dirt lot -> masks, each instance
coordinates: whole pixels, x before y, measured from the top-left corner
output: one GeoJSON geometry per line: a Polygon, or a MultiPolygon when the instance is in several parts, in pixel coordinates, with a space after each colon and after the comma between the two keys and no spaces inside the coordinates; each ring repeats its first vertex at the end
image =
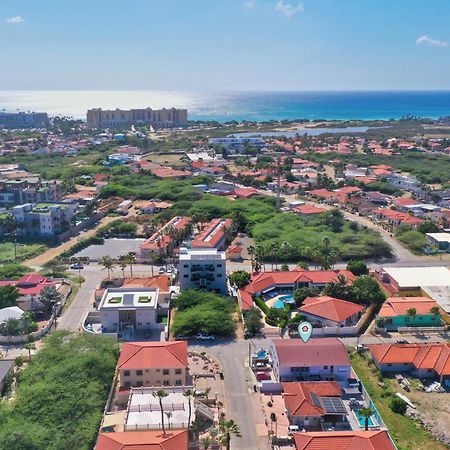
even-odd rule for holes
{"type": "Polygon", "coordinates": [[[411,392],[405,392],[400,386],[397,380],[393,380],[393,384],[397,389],[395,390],[407,396],[417,407],[415,411],[417,418],[422,421],[426,429],[432,433],[435,437],[443,442],[450,447],[450,393],[428,393],[418,389],[421,383],[414,379],[410,379],[411,385],[411,392]]]}
{"type": "Polygon", "coordinates": [[[164,155],[149,154],[151,155],[147,155],[143,158],[156,164],[165,165],[173,167],[182,167],[186,165],[180,158],[184,155],[172,155],[168,154],[164,155]]]}

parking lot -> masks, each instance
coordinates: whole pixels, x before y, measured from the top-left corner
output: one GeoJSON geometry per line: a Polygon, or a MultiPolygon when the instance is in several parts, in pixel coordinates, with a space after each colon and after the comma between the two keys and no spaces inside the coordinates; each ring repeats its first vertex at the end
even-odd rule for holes
{"type": "Polygon", "coordinates": [[[97,261],[104,256],[109,256],[114,259],[116,259],[123,255],[125,255],[130,252],[138,252],[140,244],[145,240],[143,239],[124,239],[113,238],[109,239],[105,239],[103,244],[99,245],[92,245],[82,250],[73,256],[76,258],[81,257],[88,257],[92,261],[97,261]]]}

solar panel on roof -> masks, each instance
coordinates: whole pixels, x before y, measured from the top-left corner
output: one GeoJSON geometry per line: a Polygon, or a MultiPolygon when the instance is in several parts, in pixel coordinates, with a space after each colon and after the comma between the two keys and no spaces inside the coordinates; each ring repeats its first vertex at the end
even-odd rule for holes
{"type": "Polygon", "coordinates": [[[321,402],[318,396],[314,392],[310,392],[310,395],[314,405],[317,407],[321,408],[322,406],[321,402]]]}
{"type": "Polygon", "coordinates": [[[336,397],[321,397],[320,399],[322,404],[322,408],[326,411],[327,414],[346,414],[346,410],[344,405],[341,399],[336,397]]]}

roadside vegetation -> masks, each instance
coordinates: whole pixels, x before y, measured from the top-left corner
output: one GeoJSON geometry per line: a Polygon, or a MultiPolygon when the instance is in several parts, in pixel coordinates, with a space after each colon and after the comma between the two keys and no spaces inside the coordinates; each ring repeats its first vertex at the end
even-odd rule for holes
{"type": "Polygon", "coordinates": [[[176,309],[175,317],[172,325],[174,334],[177,335],[194,336],[199,333],[204,333],[216,336],[230,336],[235,332],[236,326],[232,316],[237,306],[230,297],[225,297],[204,291],[190,290],[185,290],[173,302],[176,309]]]}
{"type": "Polygon", "coordinates": [[[18,241],[16,245],[16,257],[15,259],[14,247],[14,243],[10,241],[0,242],[0,264],[11,263],[18,261],[22,261],[31,258],[40,254],[47,250],[50,246],[46,243],[42,242],[35,243],[24,241],[18,241]]]}
{"type": "Polygon", "coordinates": [[[66,449],[89,450],[93,448],[113,376],[118,354],[118,345],[113,339],[99,336],[92,337],[86,335],[74,336],[62,331],[53,332],[45,341],[45,344],[29,365],[17,375],[16,397],[11,401],[0,404],[0,450],[55,450],[66,449]]]}
{"type": "Polygon", "coordinates": [[[404,410],[394,398],[395,391],[394,390],[392,380],[383,376],[368,358],[355,353],[350,353],[352,366],[358,376],[363,383],[366,389],[373,401],[397,446],[398,450],[444,450],[448,448],[442,443],[433,438],[433,436],[424,429],[420,423],[400,413],[404,410]]]}

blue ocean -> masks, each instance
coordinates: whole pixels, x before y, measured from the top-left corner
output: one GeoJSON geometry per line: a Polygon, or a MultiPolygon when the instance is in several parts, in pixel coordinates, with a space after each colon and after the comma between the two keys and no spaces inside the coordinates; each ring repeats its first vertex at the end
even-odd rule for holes
{"type": "Polygon", "coordinates": [[[139,108],[150,107],[155,109],[163,107],[173,107],[187,108],[190,120],[215,120],[219,121],[240,120],[265,121],[269,120],[318,119],[397,119],[409,114],[426,118],[437,118],[450,115],[450,91],[394,91],[300,92],[191,92],[169,91],[0,91],[0,110],[11,111],[42,111],[54,115],[61,115],[85,118],[86,110],[94,107],[111,108],[139,108]]]}

